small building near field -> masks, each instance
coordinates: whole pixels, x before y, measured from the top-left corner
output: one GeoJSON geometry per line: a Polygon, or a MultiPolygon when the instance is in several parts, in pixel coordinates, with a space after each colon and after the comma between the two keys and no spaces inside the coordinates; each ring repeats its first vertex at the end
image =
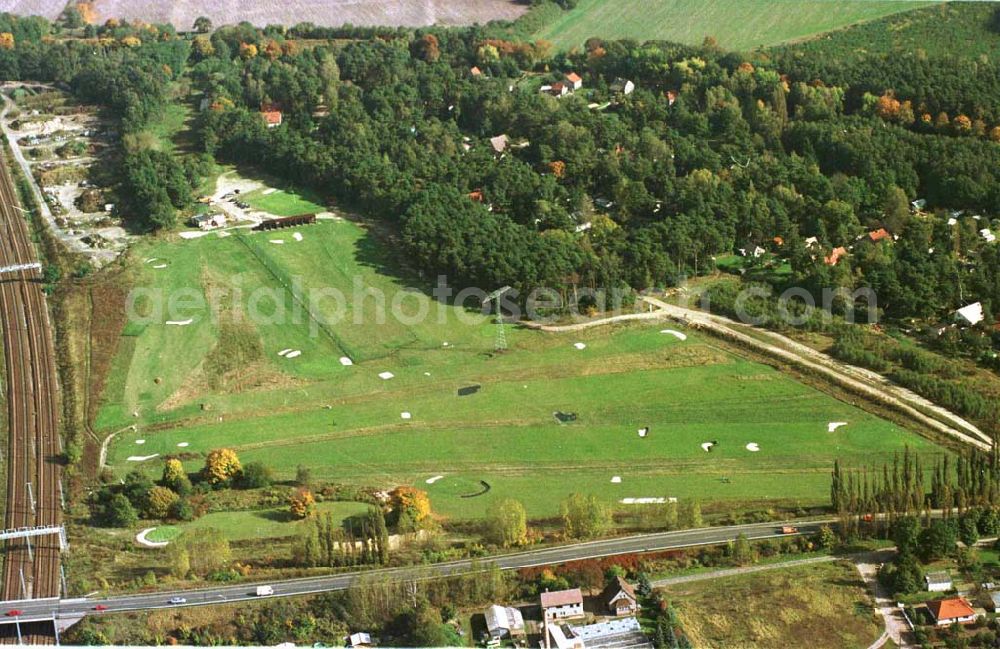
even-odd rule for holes
{"type": "Polygon", "coordinates": [[[522,614],[517,608],[492,605],[485,610],[485,618],[489,634],[491,639],[500,639],[524,637],[526,632],[522,614]]]}
{"type": "Polygon", "coordinates": [[[197,227],[203,230],[207,230],[225,227],[227,220],[225,214],[219,213],[208,213],[193,216],[188,220],[188,224],[193,227],[197,227]]]}
{"type": "Polygon", "coordinates": [[[975,302],[959,309],[954,312],[955,319],[960,323],[971,326],[975,326],[984,320],[985,316],[983,306],[981,302],[975,302]]]}
{"type": "Polygon", "coordinates": [[[582,88],[583,82],[582,78],[575,72],[571,72],[567,74],[566,73],[565,78],[566,82],[572,90],[578,90],[582,88]]]}
{"type": "Polygon", "coordinates": [[[370,633],[362,632],[358,632],[349,636],[348,641],[348,646],[354,649],[367,649],[374,646],[370,633]]]}
{"type": "Polygon", "coordinates": [[[582,591],[579,587],[573,589],[541,593],[540,601],[544,620],[558,620],[584,616],[582,591]]]}
{"type": "Polygon", "coordinates": [[[956,623],[965,624],[973,622],[976,618],[976,614],[974,610],[965,598],[960,597],[928,602],[927,606],[934,619],[937,626],[949,626],[956,623]]]}
{"type": "Polygon", "coordinates": [[[470,70],[470,75],[473,77],[479,77],[483,75],[482,71],[477,66],[473,66],[470,70]]]}
{"type": "Polygon", "coordinates": [[[953,589],[953,582],[951,577],[947,571],[940,571],[928,573],[925,577],[926,590],[930,592],[945,592],[953,589]]]}
{"type": "Polygon", "coordinates": [[[637,614],[639,610],[639,603],[633,586],[620,576],[616,576],[608,585],[602,593],[601,600],[607,607],[610,614],[617,616],[633,616],[637,614]]]}

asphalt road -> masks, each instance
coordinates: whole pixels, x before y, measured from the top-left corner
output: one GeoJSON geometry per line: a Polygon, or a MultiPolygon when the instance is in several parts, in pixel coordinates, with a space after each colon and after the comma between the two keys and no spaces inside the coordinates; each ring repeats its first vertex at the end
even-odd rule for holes
{"type": "MultiPolygon", "coordinates": [[[[527,551],[475,560],[462,560],[420,567],[406,567],[371,570],[308,578],[268,582],[273,588],[275,597],[302,595],[347,589],[360,576],[382,575],[398,579],[421,579],[465,573],[495,565],[508,570],[623,554],[667,550],[718,544],[734,540],[741,533],[751,540],[783,537],[782,525],[795,525],[801,534],[813,534],[824,524],[834,523],[833,519],[806,522],[766,523],[693,529],[579,543],[527,551]]],[[[256,584],[250,583],[191,590],[120,596],[103,599],[54,599],[0,603],[0,624],[14,622],[15,616],[2,615],[12,610],[21,611],[17,619],[24,621],[58,618],[74,618],[101,613],[95,607],[107,607],[103,612],[151,610],[181,606],[211,605],[258,599],[255,593],[256,584]],[[175,597],[185,598],[184,604],[172,605],[168,600],[175,597]]]]}

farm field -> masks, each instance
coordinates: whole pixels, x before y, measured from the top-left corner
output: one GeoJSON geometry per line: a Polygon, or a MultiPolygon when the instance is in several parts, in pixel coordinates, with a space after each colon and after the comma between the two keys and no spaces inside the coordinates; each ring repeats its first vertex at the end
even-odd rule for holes
{"type": "Polygon", "coordinates": [[[396,265],[372,235],[349,220],[333,219],[291,230],[144,242],[131,256],[136,285],[164,295],[223,293],[213,318],[208,307],[154,310],[150,301],[137,301],[136,311],[146,319],[128,323],[106,387],[96,425],[103,434],[117,431],[107,461],[120,475],[138,466],[158,476],[165,456],[179,455],[194,472],[208,451],[225,445],[237,450],[243,462],[264,461],[282,479],[291,478],[300,464],[310,467],[315,479],[380,489],[411,483],[429,491],[435,511],[452,517],[478,518],[495,497],[519,497],[534,518],[557,514],[560,500],[573,491],[593,492],[613,504],[629,498],[677,498],[811,505],[827,503],[833,458],[863,466],[909,446],[924,455],[941,452],[933,444],[761,365],[736,357],[692,331],[683,342],[654,323],[556,335],[509,328],[510,352],[492,355],[495,327],[481,313],[435,302],[386,273],[396,265]],[[302,297],[319,288],[338,289],[344,298],[318,300],[309,314],[279,284],[279,277],[302,297]],[[367,289],[383,294],[386,305],[401,304],[404,322],[390,315],[379,325],[378,301],[367,289]],[[849,422],[834,433],[826,432],[831,421],[849,422]],[[477,392],[459,397],[459,389],[477,386],[477,392]],[[234,318],[255,308],[258,317],[234,318]],[[717,442],[710,452],[702,449],[704,442],[717,442]],[[429,316],[416,318],[422,304],[429,316]]]}
{"type": "Polygon", "coordinates": [[[866,648],[882,634],[882,626],[872,612],[871,598],[854,566],[845,562],[818,564],[691,583],[665,588],[664,592],[677,610],[682,627],[695,647],[759,647],[866,648]],[[718,606],[719,601],[725,601],[728,605],[718,606]]]}
{"type": "MultiPolygon", "coordinates": [[[[92,22],[102,23],[109,18],[136,19],[152,23],[173,23],[178,30],[189,29],[197,16],[207,16],[217,25],[247,21],[261,28],[269,24],[293,25],[304,21],[325,26],[338,26],[348,23],[356,25],[419,26],[436,24],[461,25],[486,22],[496,19],[514,19],[526,10],[523,5],[509,0],[465,0],[459,3],[448,0],[292,0],[284,2],[249,2],[245,0],[224,0],[212,3],[189,0],[166,2],[143,0],[92,0],[92,22]]],[[[9,2],[2,9],[15,13],[36,14],[55,19],[67,4],[62,0],[14,0],[11,7],[9,2]]]]}
{"type": "Polygon", "coordinates": [[[913,0],[656,0],[580,0],[576,8],[562,14],[535,34],[536,38],[545,39],[564,49],[580,46],[591,36],[608,39],[667,40],[700,45],[706,36],[713,36],[722,48],[744,50],[800,39],[857,23],[934,4],[913,0]]]}

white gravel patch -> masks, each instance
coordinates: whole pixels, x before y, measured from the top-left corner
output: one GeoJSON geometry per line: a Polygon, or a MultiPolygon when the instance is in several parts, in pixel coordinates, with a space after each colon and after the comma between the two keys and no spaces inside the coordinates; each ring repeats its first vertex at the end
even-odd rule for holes
{"type": "Polygon", "coordinates": [[[610,481],[611,483],[615,484],[619,484],[622,482],[622,478],[619,476],[613,476],[610,481]]]}
{"type": "Polygon", "coordinates": [[[352,366],[353,362],[350,358],[345,356],[346,357],[340,357],[339,361],[342,366],[352,366]]]}
{"type": "Polygon", "coordinates": [[[179,326],[187,326],[193,323],[193,318],[189,318],[185,320],[170,320],[165,322],[166,325],[179,326]]]}
{"type": "Polygon", "coordinates": [[[292,236],[294,240],[298,241],[302,241],[303,239],[303,235],[299,232],[294,232],[292,236]]]}
{"type": "Polygon", "coordinates": [[[848,422],[828,422],[828,432],[835,432],[839,428],[848,425],[848,422]]]}
{"type": "Polygon", "coordinates": [[[582,350],[586,349],[586,344],[585,344],[581,342],[578,342],[573,345],[577,350],[582,350]]]}
{"type": "Polygon", "coordinates": [[[404,420],[409,420],[412,418],[412,414],[409,412],[402,412],[400,416],[404,420]]]}
{"type": "Polygon", "coordinates": [[[382,372],[377,376],[383,380],[388,380],[394,378],[394,374],[392,372],[384,371],[386,372],[382,372]]]}
{"type": "Polygon", "coordinates": [[[189,443],[187,442],[181,442],[177,444],[177,447],[181,448],[185,448],[189,446],[189,443]]]}

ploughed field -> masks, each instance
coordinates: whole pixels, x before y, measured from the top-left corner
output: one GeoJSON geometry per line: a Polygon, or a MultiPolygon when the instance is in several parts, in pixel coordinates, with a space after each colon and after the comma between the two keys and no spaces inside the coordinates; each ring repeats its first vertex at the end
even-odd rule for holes
{"type": "Polygon", "coordinates": [[[397,267],[382,241],[349,220],[321,219],[317,224],[289,230],[143,242],[130,254],[134,283],[146,292],[125,329],[105,387],[96,427],[105,434],[117,431],[107,459],[120,476],[137,466],[159,476],[164,456],[179,455],[194,472],[212,448],[233,447],[243,462],[264,461],[281,478],[293,478],[298,465],[309,466],[315,479],[386,488],[409,483],[429,491],[435,511],[461,519],[481,516],[495,497],[520,498],[533,518],[557,514],[560,500],[573,491],[592,493],[628,509],[622,500],[684,498],[753,502],[820,504],[828,502],[830,468],[835,457],[860,466],[886,458],[907,446],[923,455],[942,452],[929,442],[764,366],[733,355],[707,337],[666,322],[595,328],[565,335],[508,327],[509,352],[493,355],[495,327],[469,300],[469,311],[434,302],[393,276],[397,267]],[[214,295],[215,311],[190,305],[192,297],[214,295]],[[370,288],[384,296],[387,313],[383,320],[370,288]],[[848,422],[830,433],[829,422],[848,422]],[[685,341],[663,329],[688,334],[685,341]],[[403,320],[390,312],[397,303],[403,320]]]}

